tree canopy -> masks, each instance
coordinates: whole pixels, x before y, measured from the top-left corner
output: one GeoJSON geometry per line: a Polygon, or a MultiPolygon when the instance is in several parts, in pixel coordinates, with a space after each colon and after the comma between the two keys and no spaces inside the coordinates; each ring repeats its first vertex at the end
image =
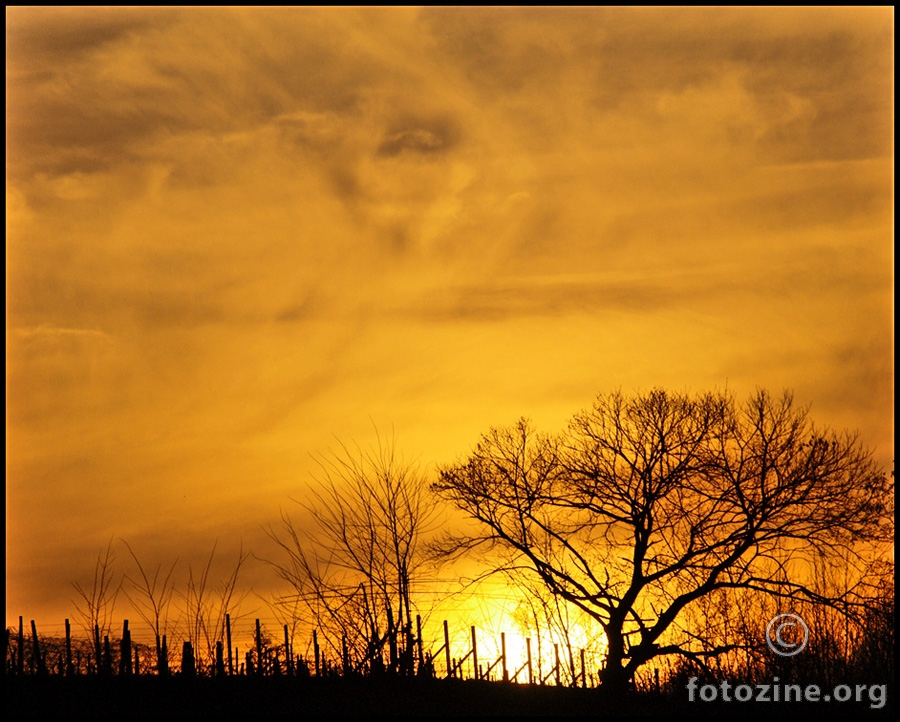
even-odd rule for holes
{"type": "Polygon", "coordinates": [[[524,419],[510,427],[490,429],[464,461],[443,467],[433,489],[479,523],[475,531],[445,538],[443,546],[448,555],[486,546],[496,552],[496,567],[537,576],[551,592],[584,611],[602,627],[608,647],[602,683],[612,690],[623,689],[642,665],[664,654],[700,659],[727,651],[734,643],[703,644],[687,622],[693,608],[713,595],[731,590],[850,608],[853,588],[827,591],[815,585],[810,566],[833,558],[850,565],[864,561],[863,546],[892,538],[892,482],[855,435],[817,427],[788,391],[778,398],[759,390],[742,404],[726,392],[691,394],[656,390],[627,397],[620,392],[597,396],[592,407],[574,416],[562,434],[543,434],[524,419]]]}

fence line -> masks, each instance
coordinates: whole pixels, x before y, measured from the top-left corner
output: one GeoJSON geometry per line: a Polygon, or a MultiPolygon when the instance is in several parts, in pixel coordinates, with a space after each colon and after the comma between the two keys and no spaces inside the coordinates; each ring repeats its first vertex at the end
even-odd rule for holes
{"type": "MultiPolygon", "coordinates": [[[[469,641],[454,651],[447,619],[442,622],[443,644],[436,649],[424,643],[421,617],[417,614],[415,636],[408,624],[401,628],[389,616],[389,630],[380,639],[370,640],[367,652],[355,660],[344,635],[338,646],[321,635],[318,629],[312,629],[312,659],[296,653],[288,624],[283,624],[283,643],[275,645],[266,640],[259,618],[255,620],[253,641],[244,652],[242,663],[240,646],[233,646],[231,616],[225,614],[224,639],[216,641],[214,651],[205,653],[195,648],[190,640],[182,640],[180,661],[172,660],[167,635],[157,636],[153,646],[133,642],[128,619],[123,620],[121,638],[112,640],[95,624],[93,639],[73,637],[69,618],[65,620],[65,639],[39,635],[35,619],[30,622],[30,638],[26,639],[23,617],[19,617],[18,630],[6,628],[5,674],[10,675],[107,676],[164,676],[179,674],[184,677],[203,676],[272,676],[317,677],[394,675],[499,681],[519,684],[564,685],[558,644],[554,644],[554,663],[547,675],[535,676],[535,667],[542,669],[540,656],[533,658],[531,636],[525,638],[526,660],[510,674],[505,631],[500,634],[499,657],[479,660],[479,641],[475,625],[470,626],[469,641]],[[339,650],[339,656],[326,654],[326,649],[339,650]]],[[[585,670],[585,649],[579,649],[581,671],[576,674],[573,662],[568,686],[589,686],[593,679],[585,670]]]]}

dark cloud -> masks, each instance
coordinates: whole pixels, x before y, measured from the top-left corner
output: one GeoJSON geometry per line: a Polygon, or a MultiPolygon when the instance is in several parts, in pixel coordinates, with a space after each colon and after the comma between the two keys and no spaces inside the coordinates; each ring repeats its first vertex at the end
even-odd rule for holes
{"type": "Polygon", "coordinates": [[[380,156],[392,157],[405,152],[418,153],[426,155],[437,154],[452,148],[459,142],[459,132],[458,125],[448,118],[440,118],[429,121],[408,121],[404,123],[395,123],[387,132],[377,151],[380,156]]]}
{"type": "Polygon", "coordinates": [[[66,63],[78,62],[84,56],[127,35],[167,24],[175,14],[164,9],[100,7],[85,8],[69,7],[8,7],[6,13],[6,32],[8,69],[15,73],[35,73],[38,77],[66,63]]]}

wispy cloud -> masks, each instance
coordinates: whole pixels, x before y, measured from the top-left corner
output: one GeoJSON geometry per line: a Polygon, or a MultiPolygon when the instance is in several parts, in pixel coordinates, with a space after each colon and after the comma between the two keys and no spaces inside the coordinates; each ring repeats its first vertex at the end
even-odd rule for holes
{"type": "MultiPolygon", "coordinates": [[[[371,420],[393,425],[423,455],[455,454],[486,426],[529,413],[540,419],[561,419],[607,387],[791,386],[835,423],[857,425],[872,439],[892,439],[893,209],[893,12],[887,8],[20,8],[7,11],[7,298],[10,562],[21,579],[26,546],[51,517],[59,532],[27,553],[69,560],[66,543],[100,544],[132,507],[130,530],[144,535],[176,523],[220,530],[280,503],[288,489],[305,479],[309,454],[334,438],[371,434],[371,420]]],[[[56,594],[31,589],[31,602],[56,594]]]]}

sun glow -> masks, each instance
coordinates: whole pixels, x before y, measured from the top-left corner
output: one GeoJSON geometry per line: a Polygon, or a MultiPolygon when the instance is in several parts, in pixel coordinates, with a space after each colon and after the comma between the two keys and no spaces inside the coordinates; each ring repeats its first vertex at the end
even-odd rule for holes
{"type": "Polygon", "coordinates": [[[440,602],[431,614],[423,636],[435,654],[435,665],[438,670],[446,670],[447,654],[444,648],[443,621],[447,622],[451,666],[459,665],[465,676],[474,676],[472,649],[476,650],[480,677],[503,679],[504,661],[508,679],[523,683],[531,681],[554,683],[557,679],[567,683],[582,676],[582,659],[589,682],[601,664],[606,647],[599,625],[570,605],[561,605],[548,594],[518,586],[500,577],[491,577],[477,582],[440,602]]]}

